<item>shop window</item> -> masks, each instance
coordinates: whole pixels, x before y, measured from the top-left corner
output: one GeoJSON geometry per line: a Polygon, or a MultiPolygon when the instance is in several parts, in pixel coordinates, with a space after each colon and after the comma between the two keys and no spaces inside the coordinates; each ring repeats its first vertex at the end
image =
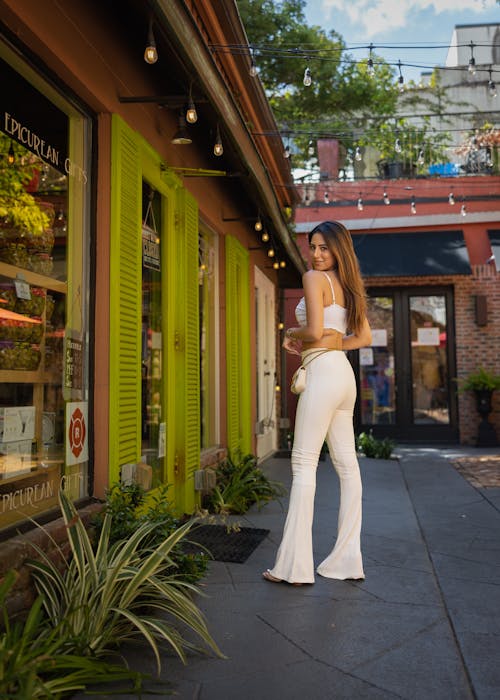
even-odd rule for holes
{"type": "Polygon", "coordinates": [[[215,360],[217,355],[216,339],[217,335],[216,330],[217,320],[216,315],[218,307],[216,303],[216,259],[214,237],[208,233],[199,231],[199,307],[200,321],[199,325],[200,341],[200,448],[205,450],[217,443],[217,426],[215,422],[219,412],[216,408],[217,403],[215,375],[216,371],[216,364],[215,360]]]}
{"type": "Polygon", "coordinates": [[[165,380],[163,376],[162,337],[162,277],[160,255],[160,241],[162,196],[147,183],[143,181],[142,278],[142,353],[141,357],[142,377],[142,418],[141,422],[142,452],[142,461],[148,465],[148,472],[142,483],[147,487],[160,485],[163,481],[163,464],[165,453],[166,425],[162,410],[164,404],[165,380]]]}
{"type": "Polygon", "coordinates": [[[0,119],[0,529],[50,510],[57,504],[57,495],[61,483],[74,500],[88,495],[89,434],[88,413],[88,230],[90,121],[5,49],[0,47],[0,66],[5,107],[0,119]]]}

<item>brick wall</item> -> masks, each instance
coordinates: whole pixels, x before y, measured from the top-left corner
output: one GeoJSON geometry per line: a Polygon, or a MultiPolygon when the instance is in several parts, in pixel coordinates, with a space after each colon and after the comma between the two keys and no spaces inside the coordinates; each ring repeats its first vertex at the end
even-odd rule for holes
{"type": "MultiPolygon", "coordinates": [[[[472,265],[472,275],[466,275],[426,277],[369,278],[365,280],[367,288],[374,287],[386,287],[451,286],[454,290],[455,338],[457,370],[457,378],[463,378],[480,366],[500,375],[500,295],[499,276],[494,265],[472,265]],[[479,327],[476,322],[475,301],[476,295],[484,295],[487,299],[487,324],[479,327]]],[[[460,440],[462,444],[474,445],[480,418],[475,405],[475,397],[470,391],[458,395],[459,427],[460,440]]],[[[493,410],[489,417],[500,439],[500,391],[496,391],[493,396],[493,410]]]]}
{"type": "MultiPolygon", "coordinates": [[[[7,604],[9,617],[29,608],[32,604],[36,595],[31,579],[29,567],[25,564],[27,560],[37,558],[36,553],[30,543],[36,544],[54,561],[59,558],[57,546],[61,547],[64,554],[68,554],[69,548],[64,520],[60,518],[43,525],[43,529],[38,527],[26,533],[10,539],[0,544],[0,580],[5,576],[6,572],[12,569],[18,572],[18,578],[7,604]]],[[[91,520],[103,507],[103,503],[94,503],[79,510],[79,515],[87,528],[90,524],[91,520]]]]}

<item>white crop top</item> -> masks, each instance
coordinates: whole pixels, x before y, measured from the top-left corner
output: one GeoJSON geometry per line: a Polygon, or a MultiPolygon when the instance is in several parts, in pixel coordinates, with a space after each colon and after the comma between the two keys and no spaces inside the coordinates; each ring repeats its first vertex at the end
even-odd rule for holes
{"type": "MultiPolygon", "coordinates": [[[[347,329],[347,310],[343,307],[335,303],[335,296],[332,282],[328,274],[324,272],[329,282],[332,294],[333,304],[324,307],[324,316],[323,327],[339,331],[340,333],[345,334],[347,329]]],[[[296,320],[301,327],[307,325],[307,319],[305,298],[302,297],[295,310],[296,320]]]]}

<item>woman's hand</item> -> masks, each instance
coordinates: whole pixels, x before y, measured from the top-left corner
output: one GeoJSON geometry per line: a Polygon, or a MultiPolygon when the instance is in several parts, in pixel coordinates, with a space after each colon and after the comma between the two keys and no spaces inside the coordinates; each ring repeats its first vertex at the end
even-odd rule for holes
{"type": "MultiPolygon", "coordinates": [[[[291,354],[301,355],[302,341],[295,338],[290,337],[290,335],[286,334],[285,335],[282,346],[285,350],[291,354]]],[[[293,332],[294,329],[288,329],[293,332]]]]}

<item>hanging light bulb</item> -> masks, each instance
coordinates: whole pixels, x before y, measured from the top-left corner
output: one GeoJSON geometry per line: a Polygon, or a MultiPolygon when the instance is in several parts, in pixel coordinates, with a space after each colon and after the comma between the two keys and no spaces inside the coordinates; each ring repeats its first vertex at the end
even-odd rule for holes
{"type": "Polygon", "coordinates": [[[281,269],[286,267],[286,262],[285,260],[281,260],[279,264],[281,269]]]}
{"type": "Polygon", "coordinates": [[[189,100],[187,109],[186,114],[186,121],[191,124],[196,123],[198,117],[195,105],[192,97],[191,90],[190,91],[189,100]]]}
{"type": "Polygon", "coordinates": [[[261,231],[263,227],[261,219],[259,215],[254,225],[254,228],[256,232],[261,231]]]}
{"type": "Polygon", "coordinates": [[[418,154],[417,163],[419,166],[424,165],[425,162],[424,153],[423,149],[420,149],[418,154]]]}
{"type": "Polygon", "coordinates": [[[416,214],[417,212],[415,200],[414,196],[413,198],[412,196],[411,201],[410,210],[412,215],[416,214]]]}
{"type": "Polygon", "coordinates": [[[10,146],[8,151],[7,160],[8,164],[10,165],[14,164],[15,160],[15,154],[12,139],[10,142],[10,146]]]}
{"type": "Polygon", "coordinates": [[[467,210],[466,205],[464,202],[461,207],[461,214],[464,218],[467,214],[467,210]]]}
{"type": "Polygon", "coordinates": [[[363,203],[362,197],[360,191],[359,196],[357,202],[357,208],[359,211],[363,211],[364,208],[363,203]]]}
{"type": "Polygon", "coordinates": [[[394,147],[396,153],[401,153],[402,151],[402,146],[400,138],[396,138],[395,142],[394,147]]]}
{"type": "Polygon", "coordinates": [[[471,57],[469,61],[468,70],[471,76],[475,75],[476,73],[476,64],[475,59],[473,54],[474,48],[474,44],[471,40],[470,44],[471,50],[471,57]]]}
{"type": "Polygon", "coordinates": [[[329,195],[328,191],[325,191],[324,196],[324,202],[327,206],[330,202],[329,197],[329,195]]]}
{"type": "Polygon", "coordinates": [[[271,258],[275,256],[275,252],[273,248],[271,246],[268,251],[268,257],[272,257],[271,258]]]}
{"type": "Polygon", "coordinates": [[[309,206],[311,203],[311,201],[308,193],[306,193],[304,197],[304,204],[305,206],[309,206]]]}
{"type": "Polygon", "coordinates": [[[390,203],[390,199],[388,195],[386,190],[384,190],[383,197],[383,201],[385,205],[389,205],[390,203]]]}
{"type": "Polygon", "coordinates": [[[375,72],[373,60],[372,55],[373,45],[371,42],[369,49],[369,56],[367,64],[367,74],[371,77],[375,76],[375,72]]]}
{"type": "Polygon", "coordinates": [[[492,71],[490,68],[489,73],[488,89],[490,97],[494,98],[497,96],[497,92],[495,83],[492,79],[492,71]]]}
{"type": "Polygon", "coordinates": [[[249,75],[254,78],[258,75],[258,69],[255,63],[254,58],[252,53],[251,58],[251,62],[249,70],[249,75]]]}
{"type": "Polygon", "coordinates": [[[357,162],[362,161],[362,155],[361,150],[359,146],[357,146],[355,150],[355,155],[354,157],[357,162]]]}
{"type": "Polygon", "coordinates": [[[405,88],[404,87],[404,78],[402,74],[401,67],[401,62],[399,59],[398,62],[399,75],[398,80],[398,89],[400,93],[403,93],[405,88]]]}
{"type": "Polygon", "coordinates": [[[312,78],[311,73],[309,67],[306,67],[306,68],[304,72],[303,82],[304,86],[308,87],[311,86],[312,82],[312,78]]]}
{"type": "Polygon", "coordinates": [[[278,261],[276,259],[273,263],[273,268],[276,270],[278,270],[280,266],[278,261]]]}
{"type": "Polygon", "coordinates": [[[314,154],[314,142],[311,140],[310,139],[308,146],[308,156],[312,157],[314,154]]]}
{"type": "Polygon", "coordinates": [[[223,147],[220,134],[219,126],[217,124],[216,136],[216,140],[215,142],[213,151],[215,156],[222,156],[223,152],[223,147]]]}
{"type": "Polygon", "coordinates": [[[288,144],[287,145],[284,150],[283,154],[284,158],[289,159],[291,154],[290,147],[288,144]]]}
{"type": "Polygon", "coordinates": [[[278,330],[280,330],[280,331],[284,329],[284,324],[283,322],[279,322],[278,325],[278,330]]]}
{"type": "Polygon", "coordinates": [[[449,205],[453,206],[455,204],[455,200],[453,192],[450,192],[448,196],[448,199],[449,205]]]}
{"type": "Polygon", "coordinates": [[[263,242],[268,242],[269,240],[269,234],[266,232],[268,231],[263,231],[261,237],[261,238],[263,242]]]}
{"type": "Polygon", "coordinates": [[[156,44],[153,32],[153,20],[152,15],[149,20],[147,43],[144,53],[144,59],[148,64],[152,64],[156,63],[158,59],[158,55],[157,51],[156,44]]]}

